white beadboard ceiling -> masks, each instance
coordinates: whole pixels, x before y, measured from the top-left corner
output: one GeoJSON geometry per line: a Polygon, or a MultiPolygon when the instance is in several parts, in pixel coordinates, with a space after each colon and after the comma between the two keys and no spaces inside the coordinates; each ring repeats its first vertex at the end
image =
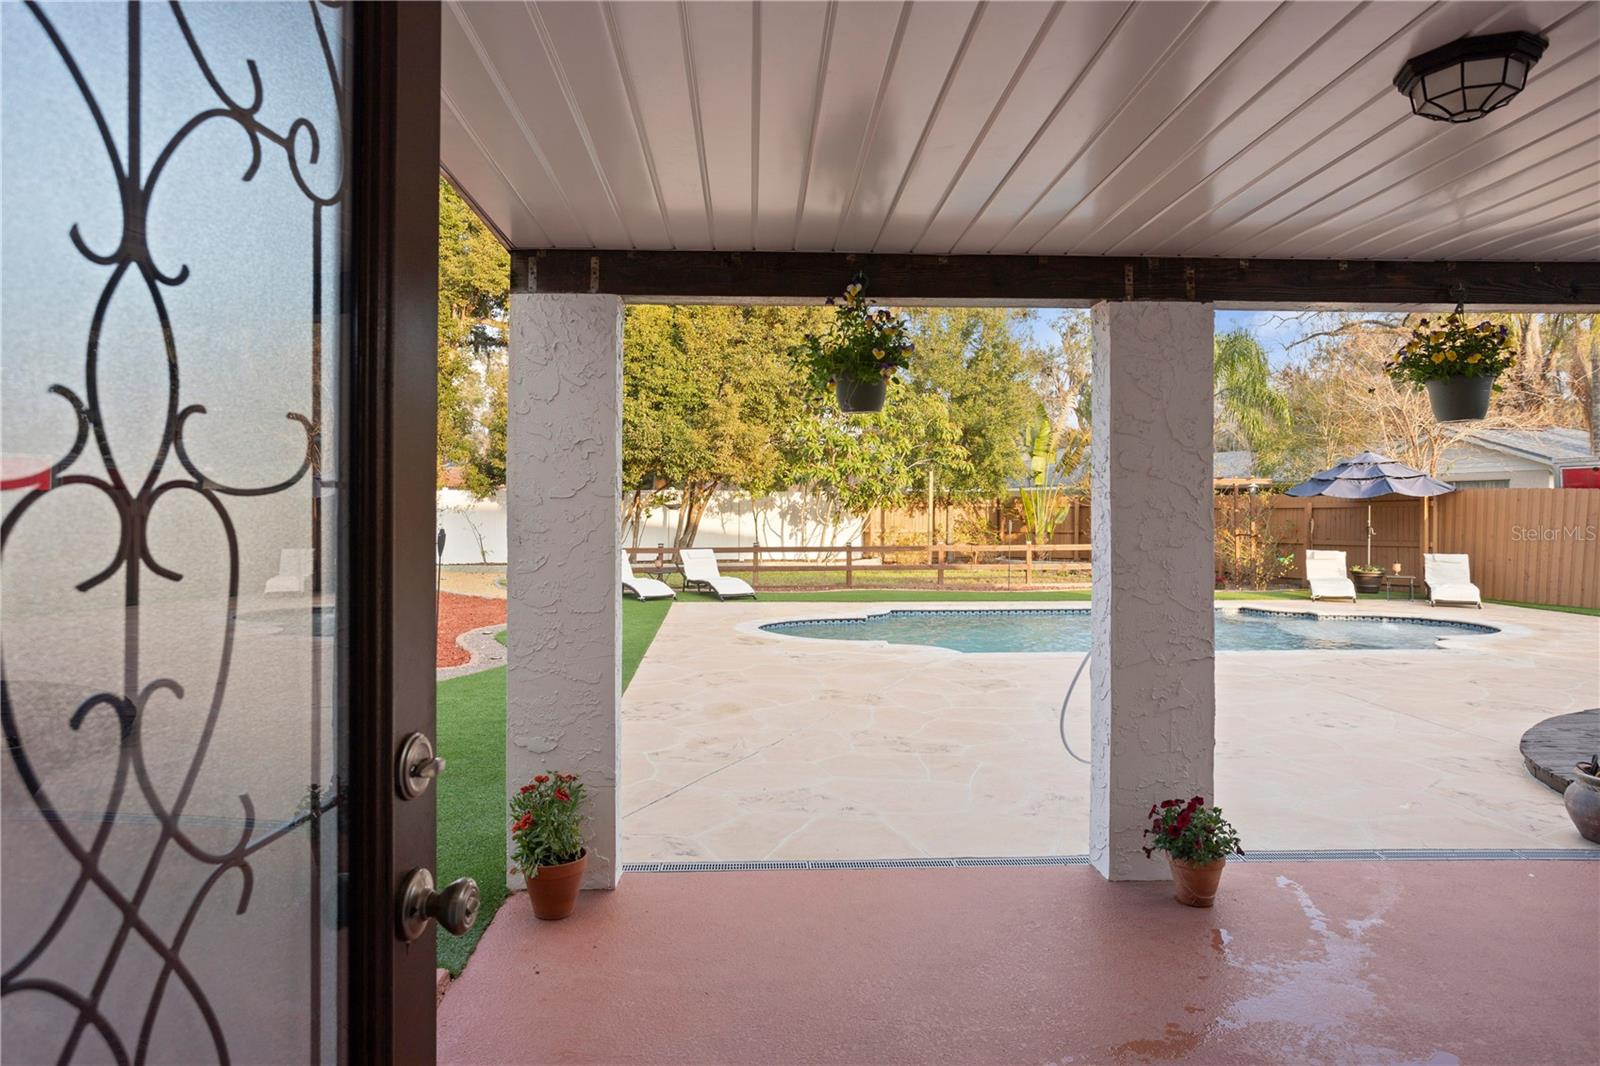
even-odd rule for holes
{"type": "Polygon", "coordinates": [[[1600,259],[1600,4],[1535,0],[1513,3],[1334,2],[1114,3],[951,2],[591,3],[448,2],[443,11],[442,166],[515,248],[1001,253],[1298,258],[1582,260],[1600,259]],[[1391,81],[1404,59],[1466,34],[1537,30],[1551,42],[1519,98],[1477,123],[1450,125],[1414,117],[1391,81]]]}

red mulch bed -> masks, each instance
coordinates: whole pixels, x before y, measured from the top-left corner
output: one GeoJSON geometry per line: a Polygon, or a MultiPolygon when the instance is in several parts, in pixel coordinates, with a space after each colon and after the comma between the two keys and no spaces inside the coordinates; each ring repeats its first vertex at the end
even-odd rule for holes
{"type": "Polygon", "coordinates": [[[470,661],[470,655],[456,643],[457,637],[463,633],[490,625],[505,623],[507,619],[507,600],[446,593],[441,593],[439,599],[439,616],[436,647],[436,667],[462,666],[470,661]]]}

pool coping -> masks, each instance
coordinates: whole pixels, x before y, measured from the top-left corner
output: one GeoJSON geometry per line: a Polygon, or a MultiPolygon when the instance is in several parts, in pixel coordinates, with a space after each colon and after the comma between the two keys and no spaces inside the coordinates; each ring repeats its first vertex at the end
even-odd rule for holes
{"type": "MultiPolygon", "coordinates": [[[[987,657],[1015,656],[1031,662],[1050,657],[1081,657],[1090,651],[1029,652],[1025,651],[968,652],[931,645],[908,644],[882,640],[844,641],[774,631],[768,627],[801,623],[833,623],[866,622],[892,614],[926,613],[931,614],[1090,614],[1091,602],[1031,606],[1001,607],[987,603],[933,602],[917,606],[900,603],[866,607],[853,604],[835,613],[820,614],[816,608],[832,605],[807,604],[812,610],[796,617],[750,620],[735,624],[735,632],[768,641],[800,641],[813,646],[818,644],[880,652],[893,649],[914,654],[923,652],[938,657],[981,655],[987,657]]],[[[1494,623],[1418,615],[1332,609],[1354,606],[1312,603],[1285,608],[1276,600],[1219,602],[1214,609],[1219,613],[1269,615],[1334,620],[1409,622],[1472,630],[1438,637],[1435,648],[1423,648],[1214,649],[1213,655],[1291,654],[1308,652],[1319,654],[1411,655],[1419,651],[1447,651],[1484,650],[1486,644],[1496,647],[1509,640],[1527,636],[1530,631],[1524,627],[1497,619],[1494,623]]]]}

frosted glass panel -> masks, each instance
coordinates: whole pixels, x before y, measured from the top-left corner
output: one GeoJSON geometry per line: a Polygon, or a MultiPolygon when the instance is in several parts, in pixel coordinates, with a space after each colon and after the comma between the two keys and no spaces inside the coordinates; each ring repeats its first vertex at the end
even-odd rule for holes
{"type": "Polygon", "coordinates": [[[0,1058],[8,1062],[327,1062],[341,1060],[339,882],[343,647],[336,610],[341,577],[341,373],[347,351],[340,289],[348,182],[346,13],[318,3],[144,4],[0,4],[0,458],[3,553],[0,557],[6,754],[0,761],[4,919],[0,927],[0,1058]]]}

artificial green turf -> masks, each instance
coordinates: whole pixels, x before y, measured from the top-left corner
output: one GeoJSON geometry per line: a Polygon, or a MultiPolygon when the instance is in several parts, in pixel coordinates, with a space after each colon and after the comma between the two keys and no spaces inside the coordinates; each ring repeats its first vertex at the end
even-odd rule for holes
{"type": "Polygon", "coordinates": [[[1489,603],[1541,610],[1561,612],[1600,617],[1600,608],[1594,608],[1577,606],[1542,604],[1515,601],[1489,600],[1489,603]]]}
{"type": "MultiPolygon", "coordinates": [[[[441,885],[463,876],[476,879],[480,893],[480,916],[474,928],[461,938],[439,933],[436,964],[458,975],[506,895],[505,856],[505,743],[506,667],[496,668],[440,682],[437,687],[437,730],[440,754],[447,760],[447,771],[438,778],[437,815],[437,868],[441,885]]],[[[622,609],[622,682],[625,690],[671,606],[671,601],[624,601],[622,609]]],[[[505,643],[504,631],[497,638],[505,643]]]]}
{"type": "Polygon", "coordinates": [[[439,932],[436,964],[458,975],[506,894],[505,845],[505,781],[506,667],[496,668],[440,682],[437,686],[437,720],[438,750],[447,762],[446,771],[437,778],[437,871],[441,885],[460,877],[471,877],[479,884],[480,916],[473,928],[460,938],[439,932]]]}

